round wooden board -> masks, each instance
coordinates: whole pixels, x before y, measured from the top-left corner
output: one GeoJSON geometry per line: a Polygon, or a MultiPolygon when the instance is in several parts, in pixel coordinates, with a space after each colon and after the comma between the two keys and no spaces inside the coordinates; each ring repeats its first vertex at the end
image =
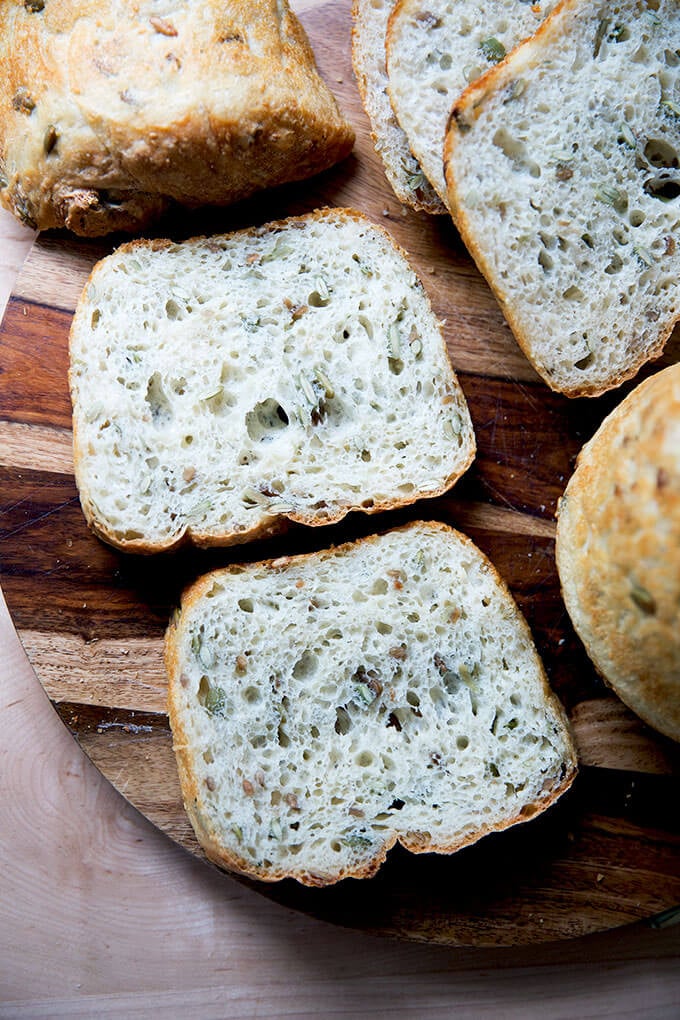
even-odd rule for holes
{"type": "MultiPolygon", "coordinates": [[[[93,538],[84,524],[73,479],[67,365],[68,330],[75,303],[92,264],[118,242],[80,243],[60,234],[38,238],[23,269],[0,330],[0,577],[9,609],[32,664],[56,710],[97,767],[129,801],[176,842],[202,857],[183,810],[166,714],[162,640],[168,617],[186,583],[214,565],[323,547],[416,518],[444,520],[467,532],[497,565],[527,617],[552,682],[570,712],[582,768],[573,790],[546,815],[449,857],[415,856],[395,849],[376,878],[315,891],[290,882],[252,886],[273,899],[338,924],[412,939],[471,946],[526,945],[606,930],[674,908],[680,901],[680,749],[643,726],[598,680],[570,626],[560,595],[554,560],[554,511],[581,446],[630,386],[599,400],[570,401],[547,390],[521,355],[494,300],[448,219],[403,210],[390,191],[373,148],[351,69],[349,3],[338,1],[308,8],[302,15],[322,71],[357,130],[356,152],[344,164],[310,182],[282,189],[227,211],[196,214],[162,224],[158,232],[176,237],[230,230],[327,205],[354,206],[388,229],[409,253],[444,324],[450,355],[472,410],[479,451],[473,467],[449,495],[400,513],[351,519],[340,526],[310,531],[293,527],[285,537],[234,550],[181,553],[152,559],[120,555],[93,538]]],[[[661,363],[677,360],[680,344],[675,335],[661,363]]]]}

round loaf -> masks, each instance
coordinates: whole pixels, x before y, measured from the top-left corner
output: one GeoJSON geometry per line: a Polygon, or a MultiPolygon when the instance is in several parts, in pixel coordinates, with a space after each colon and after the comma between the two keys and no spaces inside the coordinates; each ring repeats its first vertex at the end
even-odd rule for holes
{"type": "Polygon", "coordinates": [[[680,364],[668,368],[639,385],[606,419],[579,456],[577,466],[558,508],[557,563],[565,602],[574,626],[599,672],[631,709],[650,725],[675,740],[680,740],[680,364]]]}

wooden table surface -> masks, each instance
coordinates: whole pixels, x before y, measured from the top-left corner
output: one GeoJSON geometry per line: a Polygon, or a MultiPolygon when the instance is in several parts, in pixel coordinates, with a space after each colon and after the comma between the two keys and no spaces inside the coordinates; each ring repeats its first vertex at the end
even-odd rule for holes
{"type": "MultiPolygon", "coordinates": [[[[156,1016],[160,1007],[170,1016],[231,1017],[333,1016],[494,1017],[680,1017],[680,925],[655,931],[642,923],[604,935],[528,950],[463,950],[389,941],[346,931],[283,908],[195,860],[157,831],[117,794],[90,763],[58,719],[31,669],[3,602],[0,606],[0,658],[4,670],[0,691],[0,835],[0,1017],[156,1016]]],[[[34,235],[0,212],[0,313],[34,235]]]]}

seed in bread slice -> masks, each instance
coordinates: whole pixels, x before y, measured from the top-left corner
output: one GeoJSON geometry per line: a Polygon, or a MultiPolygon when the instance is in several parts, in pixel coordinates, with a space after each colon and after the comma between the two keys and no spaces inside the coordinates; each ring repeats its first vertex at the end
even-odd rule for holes
{"type": "Polygon", "coordinates": [[[420,282],[404,256],[385,232],[351,210],[328,210],[234,234],[173,244],[167,241],[131,242],[94,267],[75,314],[70,344],[76,478],[86,519],[99,536],[122,549],[146,553],[168,549],[188,537],[199,545],[226,545],[264,535],[287,518],[313,526],[334,522],[353,509],[370,513],[441,494],[457,480],[474,458],[475,442],[467,404],[452,369],[439,326],[420,282]]]}
{"type": "Polygon", "coordinates": [[[650,725],[675,740],[680,740],[680,365],[673,365],[637,386],[607,418],[580,453],[574,473],[559,504],[556,557],[565,603],[575,628],[595,666],[621,699],[650,725]]]}
{"type": "Polygon", "coordinates": [[[420,166],[445,206],[449,202],[444,174],[443,151],[448,118],[453,105],[468,85],[497,63],[521,41],[534,33],[541,21],[555,5],[556,0],[528,3],[524,0],[414,0],[398,0],[390,18],[386,43],[388,91],[396,117],[420,166]]]}
{"type": "Polygon", "coordinates": [[[202,577],[187,592],[166,637],[170,719],[184,802],[199,840],[211,861],[268,882],[291,876],[308,885],[327,885],[343,878],[372,876],[397,841],[413,852],[450,852],[542,812],[572,784],[577,759],[562,708],[550,689],[525,621],[492,565],[468,538],[441,524],[419,523],[320,553],[222,569],[202,577]]]}
{"type": "Polygon", "coordinates": [[[595,395],[617,386],[662,349],[680,313],[677,281],[680,265],[677,243],[680,197],[680,5],[669,0],[620,0],[616,3],[567,0],[508,59],[470,87],[453,109],[446,145],[448,192],[459,230],[499,300],[520,345],[541,376],[553,388],[570,396],[595,395]]]}
{"type": "Polygon", "coordinates": [[[444,214],[446,210],[412,153],[405,134],[396,119],[388,96],[385,60],[385,41],[389,16],[395,5],[395,0],[354,0],[352,11],[353,24],[352,35],[352,59],[361,99],[372,128],[372,138],[377,152],[382,160],[387,178],[398,199],[407,206],[433,214],[444,214]]]}

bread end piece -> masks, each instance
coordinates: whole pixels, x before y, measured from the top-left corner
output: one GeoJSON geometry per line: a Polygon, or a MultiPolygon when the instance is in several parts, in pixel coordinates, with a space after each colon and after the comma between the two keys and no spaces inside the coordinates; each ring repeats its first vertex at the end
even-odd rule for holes
{"type": "Polygon", "coordinates": [[[206,854],[215,864],[267,882],[292,877],[305,885],[320,886],[373,875],[397,841],[413,853],[450,853],[542,812],[569,788],[576,773],[576,755],[563,709],[549,687],[526,623],[496,571],[470,540],[442,524],[418,522],[392,532],[318,553],[232,567],[206,575],[189,588],[166,636],[170,720],[185,805],[206,854]]]}
{"type": "Polygon", "coordinates": [[[434,215],[446,214],[446,207],[435,192],[410,148],[407,138],[395,116],[390,103],[385,58],[385,46],[388,21],[396,0],[353,0],[352,13],[352,58],[355,76],[363,105],[371,125],[371,136],[377,153],[381,158],[387,178],[398,200],[416,211],[422,211],[434,215]]]}
{"type": "Polygon", "coordinates": [[[215,2],[186,4],[169,18],[161,18],[147,0],[126,20],[89,0],[76,6],[4,4],[0,16],[0,56],[7,68],[0,91],[0,203],[25,223],[40,230],[65,227],[80,236],[97,236],[119,230],[141,232],[171,206],[227,205],[269,187],[315,175],[350,154],[354,132],[318,73],[309,40],[285,0],[259,0],[228,11],[215,2]]]}

